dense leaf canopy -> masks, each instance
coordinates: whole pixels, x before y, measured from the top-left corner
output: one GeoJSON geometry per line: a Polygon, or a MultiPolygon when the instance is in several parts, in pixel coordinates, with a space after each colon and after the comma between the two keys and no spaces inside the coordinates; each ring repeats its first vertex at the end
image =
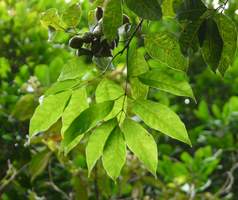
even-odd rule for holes
{"type": "MultiPolygon", "coordinates": [[[[12,0],[0,2],[0,60],[1,96],[0,107],[10,111],[0,110],[0,124],[8,118],[9,122],[3,125],[4,133],[0,135],[5,140],[9,137],[6,130],[24,132],[26,136],[25,147],[29,148],[25,155],[32,158],[22,169],[29,168],[31,184],[48,169],[49,181],[46,183],[59,193],[62,199],[88,199],[90,195],[87,188],[87,180],[94,179],[94,199],[107,199],[124,197],[131,188],[115,187],[114,197],[105,189],[99,196],[98,185],[99,178],[105,172],[108,176],[104,184],[108,186],[112,181],[125,185],[132,180],[132,190],[147,191],[147,187],[143,188],[143,183],[163,189],[154,194],[156,200],[160,194],[161,199],[216,199],[227,193],[226,186],[218,191],[195,197],[197,193],[205,191],[211,184],[210,175],[217,168],[220,161],[220,147],[217,141],[210,142],[209,131],[221,137],[230,130],[233,118],[238,109],[238,98],[230,96],[238,95],[236,74],[237,70],[233,73],[231,66],[236,65],[238,37],[237,2],[231,0],[222,2],[195,0],[136,0],[56,1],[12,0]],[[54,184],[51,166],[62,167],[72,176],[70,184],[74,187],[73,198],[54,184]],[[156,176],[163,176],[165,185],[158,180],[156,176]],[[144,182],[134,186],[134,179],[144,182]],[[215,154],[210,145],[217,145],[215,154]],[[17,124],[16,129],[11,128],[13,123],[17,124]],[[192,108],[186,108],[185,104],[190,104],[192,108]],[[177,189],[179,197],[174,196],[177,189]],[[193,158],[186,150],[194,154],[193,158]],[[176,156],[174,160],[169,156],[176,156]]],[[[0,199],[2,190],[20,173],[9,162],[8,173],[0,183],[0,199]]],[[[229,143],[234,157],[238,155],[232,151],[237,147],[237,141],[233,141],[233,135],[223,140],[229,143]]],[[[28,193],[29,199],[38,199],[33,187],[28,193]]],[[[233,165],[228,172],[232,183],[233,174],[236,169],[233,165]]],[[[4,200],[8,198],[9,193],[4,193],[4,200]]],[[[20,199],[21,194],[12,198],[20,199]]],[[[50,199],[58,198],[50,195],[50,199]]]]}

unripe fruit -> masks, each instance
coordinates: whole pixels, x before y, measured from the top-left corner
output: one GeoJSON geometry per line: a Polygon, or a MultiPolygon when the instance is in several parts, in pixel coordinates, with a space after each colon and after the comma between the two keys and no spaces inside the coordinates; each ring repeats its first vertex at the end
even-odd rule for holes
{"type": "Polygon", "coordinates": [[[125,32],[129,32],[131,28],[131,25],[129,24],[125,24],[124,26],[125,32]]]}
{"type": "Polygon", "coordinates": [[[85,55],[92,56],[93,55],[92,51],[89,50],[84,48],[81,48],[77,50],[77,56],[81,56],[85,55]]]}
{"type": "Polygon", "coordinates": [[[130,22],[130,20],[128,16],[124,14],[123,15],[123,24],[129,24],[130,22]]]}
{"type": "Polygon", "coordinates": [[[97,7],[96,10],[96,18],[98,22],[103,16],[103,9],[101,7],[97,7]]]}
{"type": "Polygon", "coordinates": [[[91,49],[94,55],[95,55],[100,51],[101,45],[100,39],[96,39],[92,41],[91,49]]]}
{"type": "Polygon", "coordinates": [[[109,44],[110,49],[114,49],[116,46],[116,41],[115,40],[113,41],[109,44]]]}
{"type": "Polygon", "coordinates": [[[70,39],[69,44],[70,47],[74,49],[78,49],[82,47],[83,43],[84,43],[82,38],[78,36],[74,36],[74,37],[70,39]]]}
{"type": "Polygon", "coordinates": [[[102,28],[100,24],[96,26],[93,30],[93,32],[92,32],[95,38],[100,38],[103,34],[102,28]]]}
{"type": "Polygon", "coordinates": [[[119,35],[117,35],[117,38],[116,36],[115,40],[116,48],[118,46],[120,38],[119,39],[119,35]]]}
{"type": "Polygon", "coordinates": [[[92,52],[95,57],[110,57],[112,56],[112,52],[110,46],[107,42],[107,40],[100,41],[100,39],[97,39],[93,41],[92,44],[91,48],[92,52]]]}
{"type": "Polygon", "coordinates": [[[92,42],[94,38],[94,34],[91,32],[86,32],[82,38],[84,43],[91,43],[92,42]]]}

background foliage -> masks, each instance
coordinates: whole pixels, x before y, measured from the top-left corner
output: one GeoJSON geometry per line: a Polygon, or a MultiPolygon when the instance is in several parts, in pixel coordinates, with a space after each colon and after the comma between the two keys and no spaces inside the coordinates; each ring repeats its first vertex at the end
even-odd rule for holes
{"type": "MultiPolygon", "coordinates": [[[[180,35],[179,45],[174,42],[173,36],[177,36],[185,27],[189,32],[195,29],[183,20],[190,18],[194,26],[198,26],[201,13],[194,13],[190,16],[181,14],[177,16],[180,25],[172,18],[180,11],[175,8],[181,1],[164,0],[162,4],[163,20],[155,21],[161,18],[157,7],[136,7],[134,1],[126,0],[127,8],[123,6],[123,12],[130,16],[131,26],[129,32],[122,32],[118,46],[112,53],[119,56],[114,60],[112,67],[109,59],[96,57],[92,60],[91,55],[77,56],[75,50],[69,47],[68,40],[74,36],[76,31],[83,35],[88,32],[95,22],[93,16],[96,3],[92,4],[82,0],[80,9],[75,6],[76,1],[68,3],[62,0],[53,1],[47,0],[2,0],[0,4],[0,141],[1,148],[0,159],[0,198],[5,200],[12,199],[150,199],[238,199],[237,177],[238,159],[237,145],[238,79],[238,56],[226,73],[219,63],[219,34],[207,31],[207,35],[199,35],[203,40],[202,45],[196,46],[200,41],[188,41],[187,31],[180,35]],[[102,155],[95,150],[103,148],[99,141],[106,141],[107,136],[102,135],[101,138],[90,138],[91,143],[88,143],[89,133],[85,134],[84,138],[72,137],[74,130],[68,128],[73,120],[79,114],[69,110],[83,111],[88,108],[88,104],[95,101],[100,104],[84,114],[86,116],[95,116],[89,124],[93,124],[100,120],[110,112],[110,104],[104,104],[105,100],[116,100],[117,102],[107,119],[115,117],[121,109],[130,110],[132,105],[130,99],[126,100],[124,95],[125,79],[129,80],[131,97],[140,99],[146,96],[149,88],[141,83],[160,89],[150,89],[148,98],[169,107],[180,116],[185,125],[192,144],[192,148],[157,131],[148,128],[152,136],[146,137],[145,126],[134,125],[135,121],[127,120],[120,128],[128,133],[126,139],[129,147],[138,157],[128,151],[126,159],[118,160],[120,153],[125,154],[119,128],[113,129],[116,122],[112,119],[95,130],[98,134],[109,134],[113,130],[110,141],[117,141],[119,151],[115,151],[108,142],[105,154],[93,169],[94,161],[102,155]],[[55,116],[45,115],[30,127],[32,135],[42,132],[29,140],[29,122],[35,110],[42,98],[43,94],[51,99],[45,107],[47,113],[49,107],[55,116]],[[64,121],[63,126],[58,119],[64,109],[61,105],[68,102],[69,94],[62,90],[80,85],[82,80],[95,80],[74,92],[62,117],[64,121]],[[130,44],[129,60],[127,60],[126,49],[120,57],[120,51],[126,45],[126,41],[136,28],[139,28],[130,44]],[[187,79],[181,71],[174,74],[174,70],[161,64],[165,59],[168,66],[179,69],[188,65],[187,73],[193,92],[190,90],[187,79]],[[159,41],[162,48],[174,47],[173,55],[167,55],[159,51],[153,41],[159,41]],[[157,157],[157,149],[151,150],[148,155],[139,152],[140,148],[154,147],[154,140],[158,145],[158,166],[155,161],[157,157]],[[103,80],[95,78],[105,70],[105,66],[109,66],[110,73],[106,73],[107,79],[103,80]],[[71,133],[69,137],[64,137],[64,153],[62,153],[61,130],[71,133]],[[141,27],[137,26],[140,22],[136,15],[154,22],[144,21],[141,27]],[[127,69],[129,76],[125,75],[124,68],[126,59],[128,65],[127,69]],[[121,163],[127,162],[121,171],[116,170],[121,163]],[[173,32],[171,36],[163,35],[164,31],[173,32]],[[144,143],[138,144],[133,141],[143,139],[144,143]],[[208,46],[214,39],[217,46],[208,46]],[[218,69],[224,77],[214,73],[218,69]],[[136,137],[130,130],[141,134],[136,137]],[[145,45],[142,39],[146,32],[145,45]],[[109,176],[115,179],[119,176],[115,183],[109,176]],[[167,87],[171,84],[180,87],[167,87]],[[189,62],[184,58],[189,55],[189,62]],[[151,71],[147,73],[149,64],[151,71]],[[152,174],[158,175],[156,180],[152,174]],[[160,81],[166,81],[162,86],[160,81]],[[175,10],[171,7],[174,2],[175,10]],[[163,43],[169,39],[170,43],[163,43]],[[85,155],[92,155],[86,159],[85,155]],[[177,97],[166,92],[178,95],[177,97]],[[112,153],[118,154],[115,158],[112,153]],[[195,95],[197,102],[193,101],[195,95]],[[91,175],[87,174],[92,170],[91,175]]],[[[105,19],[102,25],[107,40],[114,40],[117,36],[117,28],[122,22],[120,5],[111,5],[109,0],[109,8],[104,11],[105,19]],[[116,20],[112,21],[113,14],[116,20]]],[[[235,27],[238,23],[237,6],[236,0],[230,0],[226,5],[225,14],[232,18],[235,27]]],[[[236,43],[231,30],[227,42],[232,46],[236,43]]],[[[201,25],[200,34],[209,29],[206,23],[201,25]]],[[[147,113],[133,106],[136,114],[147,113]]],[[[210,7],[215,2],[206,1],[206,6],[210,7]]],[[[125,117],[122,112],[118,117],[119,122],[125,117]]],[[[190,141],[182,139],[175,135],[177,139],[190,143],[190,141]]],[[[157,5],[156,0],[147,3],[157,5]]],[[[233,57],[230,51],[228,60],[233,57]]],[[[76,127],[81,130],[89,127],[76,127]]],[[[109,57],[110,52],[103,52],[109,57]]],[[[138,104],[145,100],[138,100],[138,104]]]]}

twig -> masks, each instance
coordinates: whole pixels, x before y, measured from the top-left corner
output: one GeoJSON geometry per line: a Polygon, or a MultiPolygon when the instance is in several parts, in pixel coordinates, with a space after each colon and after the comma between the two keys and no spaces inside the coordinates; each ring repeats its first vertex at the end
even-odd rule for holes
{"type": "Polygon", "coordinates": [[[224,4],[221,4],[218,8],[217,6],[216,11],[220,11],[218,10],[222,9],[221,13],[223,13],[223,11],[224,11],[226,6],[229,1],[230,0],[226,0],[222,3],[224,4]]]}
{"type": "Polygon", "coordinates": [[[52,174],[51,165],[51,160],[49,161],[48,170],[49,178],[49,182],[47,182],[45,183],[52,187],[55,191],[61,194],[64,199],[71,200],[71,198],[62,190],[54,183],[52,174]]]}
{"type": "Polygon", "coordinates": [[[238,169],[238,162],[236,163],[232,166],[232,167],[227,173],[227,178],[224,184],[221,188],[217,193],[218,196],[229,193],[231,190],[234,183],[234,177],[233,175],[236,169],[238,169]]]}
{"type": "Polygon", "coordinates": [[[95,174],[94,179],[94,186],[96,199],[97,200],[101,199],[100,198],[99,194],[98,181],[98,170],[97,165],[95,165],[95,169],[94,170],[95,174]]]}
{"type": "MultiPolygon", "coordinates": [[[[122,105],[121,114],[119,118],[119,125],[121,122],[121,118],[124,111],[125,114],[125,112],[124,108],[127,95],[128,85],[128,80],[129,82],[128,78],[128,74],[127,72],[126,78],[126,82],[124,96],[123,103],[122,105]]],[[[129,58],[129,53],[130,43],[127,48],[126,61],[127,70],[128,72],[129,58]]]]}
{"type": "Polygon", "coordinates": [[[9,167],[8,171],[13,170],[13,171],[12,175],[8,178],[8,174],[6,174],[6,176],[1,180],[0,189],[0,193],[2,193],[2,192],[5,188],[6,187],[18,176],[21,172],[25,170],[25,169],[28,165],[28,163],[23,166],[18,170],[14,169],[13,165],[10,162],[10,160],[8,165],[9,167]]]}

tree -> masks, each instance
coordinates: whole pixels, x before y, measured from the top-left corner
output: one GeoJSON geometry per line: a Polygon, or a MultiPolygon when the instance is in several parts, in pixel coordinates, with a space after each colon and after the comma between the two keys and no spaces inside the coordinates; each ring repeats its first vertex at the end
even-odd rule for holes
{"type": "Polygon", "coordinates": [[[228,183],[236,170],[234,155],[237,146],[234,126],[237,98],[230,95],[237,95],[234,79],[237,71],[229,68],[234,63],[237,45],[237,21],[234,15],[236,3],[222,2],[215,8],[211,1],[171,0],[102,0],[64,3],[64,1],[48,1],[42,0],[38,2],[21,0],[15,6],[14,1],[0,3],[0,10],[5,10],[0,16],[5,20],[0,26],[4,38],[0,46],[2,51],[0,60],[1,94],[5,97],[0,102],[7,109],[0,113],[0,121],[5,126],[0,128],[3,140],[4,152],[1,159],[5,163],[8,158],[16,162],[8,164],[8,172],[0,183],[0,193],[9,187],[3,199],[21,199],[24,192],[18,186],[29,189],[28,198],[37,199],[37,193],[49,199],[86,199],[90,198],[101,199],[129,197],[134,191],[140,191],[137,198],[142,198],[146,193],[152,198],[176,199],[217,198],[225,194],[230,194],[231,187],[216,179],[220,164],[228,174],[228,183]],[[17,150],[11,151],[6,141],[10,141],[8,132],[13,132],[17,136],[27,132],[28,121],[31,117],[26,145],[32,144],[25,149],[21,143],[17,150]],[[230,152],[229,156],[221,157],[220,147],[230,152]],[[216,137],[200,133],[200,131],[216,132],[216,137]],[[21,172],[26,173],[20,178],[27,181],[15,181],[21,172]],[[41,25],[35,24],[39,12],[41,25]],[[190,108],[181,105],[185,98],[185,104],[191,104],[190,108]],[[109,177],[105,178],[103,167],[109,177]],[[231,132],[230,136],[224,135],[227,131],[231,132]],[[17,15],[7,16],[15,11],[17,15]],[[110,179],[118,183],[112,185],[110,179]],[[206,139],[201,140],[199,133],[206,139]],[[211,187],[211,182],[218,183],[211,187]],[[10,87],[14,79],[14,87],[10,87]],[[28,180],[28,173],[32,177],[28,180]],[[158,175],[161,179],[155,179],[158,175]]]}
{"type": "Polygon", "coordinates": [[[224,75],[229,66],[233,63],[237,46],[237,32],[234,22],[223,13],[226,2],[216,9],[207,8],[202,1],[180,1],[174,6],[173,2],[164,1],[162,5],[157,0],[144,1],[124,0],[109,0],[105,1],[95,1],[91,6],[89,14],[89,31],[80,34],[79,22],[81,9],[79,4],[73,4],[61,14],[56,9],[52,8],[43,13],[41,19],[43,25],[49,28],[50,32],[64,31],[74,35],[69,42],[70,48],[77,49],[76,53],[78,57],[85,55],[96,62],[97,71],[93,78],[84,77],[92,69],[80,69],[78,58],[74,58],[66,63],[56,83],[45,93],[43,102],[37,108],[30,122],[30,137],[32,138],[41,132],[47,131],[50,127],[60,120],[62,124],[61,134],[62,138],[61,149],[66,155],[82,140],[85,135],[89,136],[86,154],[88,168],[90,173],[97,160],[102,157],[103,166],[112,179],[117,179],[126,160],[126,148],[133,152],[144,164],[150,172],[156,176],[158,157],[156,143],[148,130],[141,125],[142,121],[149,128],[156,130],[185,143],[191,145],[185,126],[176,113],[168,107],[155,101],[151,101],[148,95],[149,88],[155,88],[175,95],[189,97],[196,101],[191,87],[188,82],[186,72],[189,66],[189,60],[200,50],[204,60],[211,69],[224,75]],[[125,63],[123,68],[119,70],[115,66],[115,62],[118,56],[125,56],[125,63]],[[158,24],[165,23],[172,23],[173,28],[163,25],[158,30],[158,24]],[[87,91],[89,86],[93,84],[95,88],[89,95],[87,91]],[[125,40],[124,46],[120,49],[121,37],[125,40]],[[122,73],[116,81],[114,74],[122,73]],[[141,21],[135,26],[132,20],[141,21]],[[150,62],[157,62],[156,66],[151,66],[150,62]],[[148,21],[148,25],[144,25],[144,20],[148,21]]]}

